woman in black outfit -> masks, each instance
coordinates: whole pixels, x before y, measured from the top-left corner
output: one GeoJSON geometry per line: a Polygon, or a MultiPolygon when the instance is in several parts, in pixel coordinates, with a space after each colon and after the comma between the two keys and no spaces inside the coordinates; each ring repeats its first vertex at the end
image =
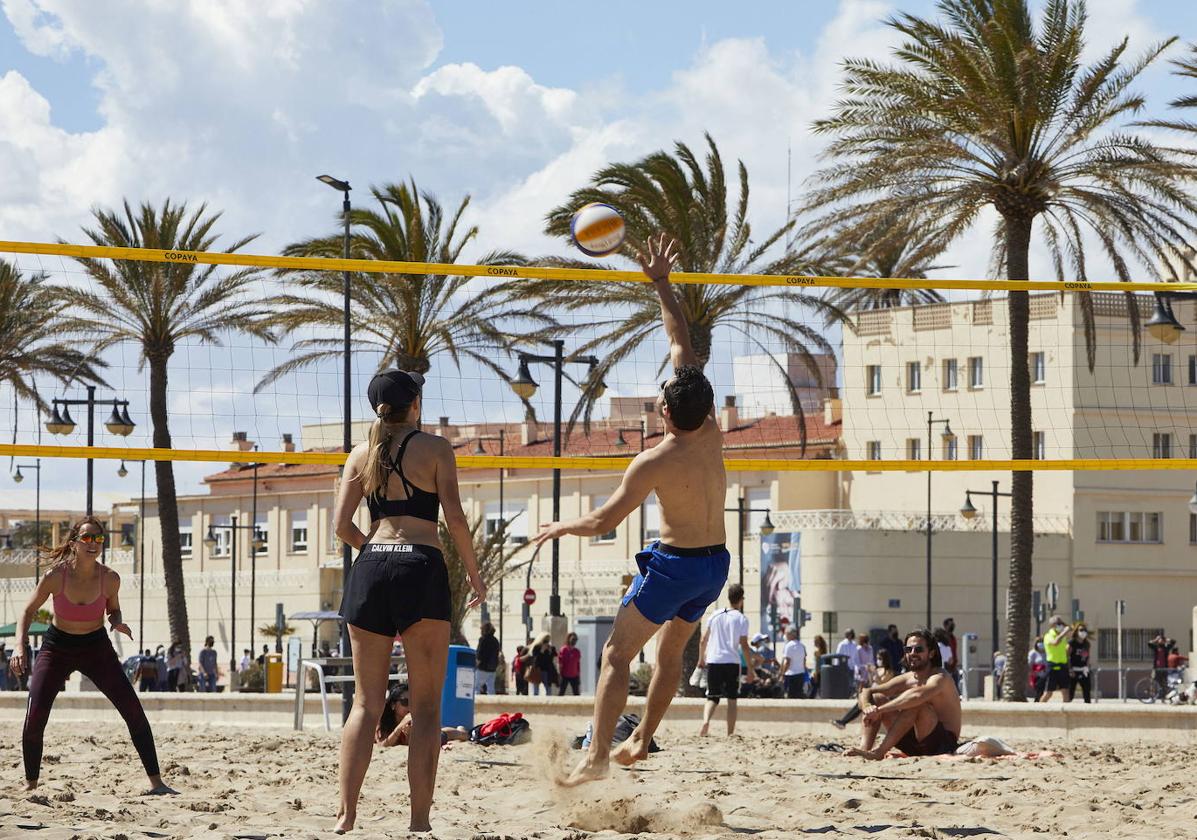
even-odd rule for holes
{"type": "Polygon", "coordinates": [[[1087,627],[1083,624],[1079,624],[1069,642],[1068,651],[1069,655],[1070,679],[1067,702],[1072,702],[1077,685],[1081,686],[1085,704],[1091,703],[1090,648],[1091,644],[1087,627]]]}
{"type": "Polygon", "coordinates": [[[438,509],[443,508],[445,522],[460,555],[475,595],[471,607],[485,600],[486,591],[478,572],[472,536],[461,506],[454,452],[446,438],[418,432],[424,378],[419,374],[390,369],[373,377],[367,392],[376,415],[367,442],[357,445],[348,455],[334,510],[337,536],[360,551],[349,576],[340,608],[351,639],[356,692],[352,709],[343,729],[340,756],[340,805],[336,830],[339,834],[354,828],[361,786],[370,762],[376,731],[386,702],[392,644],[401,633],[409,676],[409,709],[411,716],[407,767],[411,802],[410,831],[427,831],[441,743],[440,697],[446,671],[450,631],[450,588],[438,534],[438,509]],[[361,501],[366,500],[371,522],[369,534],[361,532],[354,520],[361,501]]]}
{"type": "MultiPolygon", "coordinates": [[[[532,653],[533,661],[536,668],[540,673],[540,684],[544,689],[547,696],[551,696],[553,692],[552,688],[558,684],[556,661],[557,650],[551,643],[551,637],[547,632],[538,641],[534,647],[532,653]]],[[[533,689],[534,693],[539,693],[539,689],[534,684],[533,689]]]]}

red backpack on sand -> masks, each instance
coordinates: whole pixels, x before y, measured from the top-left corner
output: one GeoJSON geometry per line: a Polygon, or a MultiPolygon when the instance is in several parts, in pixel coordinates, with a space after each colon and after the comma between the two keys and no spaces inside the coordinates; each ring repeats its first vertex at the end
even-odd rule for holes
{"type": "Polygon", "coordinates": [[[504,745],[524,743],[530,739],[530,725],[521,713],[508,714],[504,713],[483,724],[475,726],[470,732],[470,740],[481,745],[504,745]]]}

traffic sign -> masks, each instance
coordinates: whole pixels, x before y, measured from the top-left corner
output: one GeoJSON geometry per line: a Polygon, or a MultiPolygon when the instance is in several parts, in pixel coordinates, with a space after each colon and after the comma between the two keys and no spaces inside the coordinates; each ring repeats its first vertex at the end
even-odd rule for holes
{"type": "Polygon", "coordinates": [[[1047,609],[1054,611],[1057,607],[1059,595],[1059,587],[1057,583],[1053,582],[1049,582],[1045,589],[1045,598],[1047,609]]]}
{"type": "Polygon", "coordinates": [[[524,591],[523,600],[524,604],[530,606],[534,604],[536,600],[536,593],[534,589],[529,588],[524,591]]]}

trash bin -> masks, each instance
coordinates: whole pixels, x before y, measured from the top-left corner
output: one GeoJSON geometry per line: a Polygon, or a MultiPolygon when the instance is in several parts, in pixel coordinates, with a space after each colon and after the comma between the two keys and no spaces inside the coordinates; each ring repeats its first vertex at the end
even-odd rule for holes
{"type": "Polygon", "coordinates": [[[283,681],[283,658],[281,653],[267,653],[265,659],[264,691],[268,693],[277,693],[282,691],[283,681]]]}
{"type": "Polygon", "coordinates": [[[470,730],[474,724],[474,698],[476,659],[475,649],[462,645],[450,645],[445,681],[443,686],[441,706],[442,726],[463,726],[470,730]]]}
{"type": "Polygon", "coordinates": [[[839,654],[827,654],[820,657],[819,663],[820,675],[819,697],[823,699],[847,699],[853,697],[852,686],[852,672],[848,665],[847,656],[839,654]]]}

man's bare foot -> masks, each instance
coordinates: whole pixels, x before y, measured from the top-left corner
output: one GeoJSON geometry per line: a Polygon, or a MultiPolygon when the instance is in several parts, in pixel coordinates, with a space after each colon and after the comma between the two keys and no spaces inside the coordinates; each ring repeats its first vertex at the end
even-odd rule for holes
{"type": "Polygon", "coordinates": [[[631,766],[636,762],[646,759],[649,754],[648,744],[634,733],[617,748],[612,752],[612,759],[617,763],[623,766],[631,766]]]}
{"type": "Polygon", "coordinates": [[[337,835],[346,833],[354,828],[356,814],[351,815],[343,813],[339,813],[334,831],[337,835]]]}
{"type": "Polygon", "coordinates": [[[883,759],[885,754],[878,749],[866,750],[859,748],[849,748],[843,753],[845,756],[860,757],[875,761],[883,759]]]}
{"type": "Polygon", "coordinates": [[[588,757],[580,762],[569,775],[562,779],[556,780],[557,785],[563,787],[574,787],[586,783],[601,780],[607,777],[609,773],[609,762],[594,760],[588,757]]]}
{"type": "Polygon", "coordinates": [[[178,795],[179,792],[166,784],[160,781],[142,795],[149,796],[172,795],[178,795]]]}
{"type": "Polygon", "coordinates": [[[431,826],[430,821],[417,822],[413,820],[409,825],[409,832],[415,832],[422,833],[431,831],[431,826]]]}
{"type": "Polygon", "coordinates": [[[38,780],[34,779],[26,779],[24,783],[24,791],[29,792],[35,790],[38,786],[38,780]]]}
{"type": "Polygon", "coordinates": [[[709,733],[709,722],[704,722],[701,726],[699,733],[700,736],[707,736],[709,733]]]}

